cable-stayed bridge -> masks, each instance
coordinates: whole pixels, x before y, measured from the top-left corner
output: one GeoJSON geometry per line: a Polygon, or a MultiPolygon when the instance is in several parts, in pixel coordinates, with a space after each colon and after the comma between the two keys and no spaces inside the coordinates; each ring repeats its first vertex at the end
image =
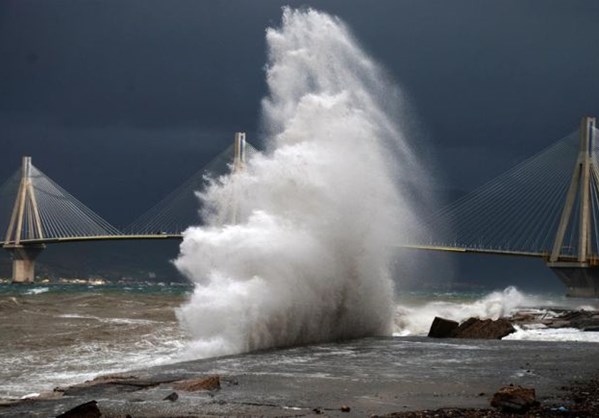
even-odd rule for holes
{"type": "Polygon", "coordinates": [[[23,157],[22,165],[0,188],[0,232],[5,233],[0,238],[0,245],[11,254],[13,261],[12,282],[33,282],[35,259],[48,244],[89,241],[128,240],[181,239],[182,230],[199,222],[198,199],[194,193],[204,187],[208,178],[215,179],[230,172],[243,169],[246,159],[258,151],[245,140],[245,133],[236,133],[234,142],[207,165],[196,173],[161,201],[124,229],[119,230],[78,200],[31,163],[31,157],[23,157]]]}
{"type": "Polygon", "coordinates": [[[582,120],[580,128],[438,212],[422,226],[421,230],[431,232],[417,243],[407,247],[430,250],[537,257],[542,258],[566,285],[570,296],[599,297],[599,146],[595,118],[586,117],[582,120]]]}
{"type": "MultiPolygon", "coordinates": [[[[599,297],[599,146],[594,139],[598,137],[594,118],[584,117],[580,128],[508,171],[480,187],[432,216],[419,229],[430,233],[421,234],[418,242],[403,243],[404,247],[427,250],[537,257],[544,259],[546,263],[565,283],[571,296],[599,297]]],[[[242,169],[247,156],[255,151],[245,140],[245,134],[237,133],[233,144],[208,165],[122,231],[117,229],[84,205],[32,165],[29,157],[24,157],[22,168],[0,187],[0,231],[6,231],[2,244],[13,256],[13,282],[33,281],[35,259],[47,244],[80,241],[117,240],[180,239],[184,228],[198,223],[198,201],[193,191],[202,189],[207,175],[214,178],[233,170],[242,169]]]]}

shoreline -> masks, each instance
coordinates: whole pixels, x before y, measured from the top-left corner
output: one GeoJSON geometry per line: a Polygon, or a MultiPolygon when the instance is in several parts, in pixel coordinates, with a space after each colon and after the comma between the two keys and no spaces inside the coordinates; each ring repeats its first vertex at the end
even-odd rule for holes
{"type": "Polygon", "coordinates": [[[545,418],[564,417],[593,418],[599,416],[599,373],[595,377],[583,382],[579,381],[559,388],[565,392],[565,396],[557,398],[552,402],[548,400],[523,412],[510,412],[491,407],[485,408],[442,408],[433,410],[425,409],[414,411],[395,412],[388,414],[371,416],[371,418],[437,418],[441,417],[482,418],[520,417],[525,418],[541,417],[545,418]]]}
{"type": "Polygon", "coordinates": [[[455,416],[500,416],[489,405],[490,398],[500,387],[511,384],[535,388],[543,416],[549,416],[550,408],[562,406],[572,410],[572,394],[592,393],[587,390],[567,391],[578,382],[586,382],[597,389],[596,380],[599,375],[599,363],[596,359],[596,345],[592,343],[435,339],[416,337],[388,338],[384,337],[259,352],[171,364],[96,379],[87,383],[56,389],[45,397],[24,400],[0,408],[0,417],[39,416],[56,416],[86,402],[95,401],[103,416],[162,417],[189,416],[376,416],[402,417],[455,416]],[[181,387],[181,381],[219,376],[220,389],[202,390],[188,390],[181,387]],[[175,401],[166,399],[173,393],[177,393],[175,401]],[[348,406],[349,412],[342,412],[342,406],[348,406]]]}

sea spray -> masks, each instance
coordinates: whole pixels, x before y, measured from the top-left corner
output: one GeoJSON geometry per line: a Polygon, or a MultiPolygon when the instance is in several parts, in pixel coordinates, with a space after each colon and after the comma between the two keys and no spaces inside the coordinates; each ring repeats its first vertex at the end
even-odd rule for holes
{"type": "Polygon", "coordinates": [[[397,245],[417,220],[406,196],[413,190],[412,178],[420,178],[420,169],[398,126],[393,109],[399,97],[397,88],[387,82],[384,72],[359,47],[344,24],[339,19],[317,11],[284,8],[282,27],[267,29],[268,61],[266,70],[269,93],[262,103],[268,150],[248,160],[245,169],[213,181],[201,197],[204,209],[204,227],[192,227],[185,231],[176,265],[196,286],[189,302],[177,311],[178,318],[191,335],[190,358],[236,353],[271,347],[278,347],[375,335],[389,335],[392,331],[394,299],[390,269],[397,245]]]}
{"type": "Polygon", "coordinates": [[[532,306],[549,306],[555,303],[546,299],[542,299],[538,296],[528,295],[511,286],[501,291],[494,291],[476,300],[462,301],[454,301],[444,300],[432,301],[424,304],[420,303],[416,306],[411,306],[401,303],[397,305],[395,316],[394,335],[427,335],[433,321],[436,316],[460,322],[472,317],[483,319],[496,319],[509,316],[521,308],[532,306]]]}

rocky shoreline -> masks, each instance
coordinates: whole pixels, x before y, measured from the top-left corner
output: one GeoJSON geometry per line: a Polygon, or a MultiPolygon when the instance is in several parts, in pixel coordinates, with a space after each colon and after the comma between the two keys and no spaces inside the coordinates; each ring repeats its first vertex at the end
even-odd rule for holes
{"type": "Polygon", "coordinates": [[[521,310],[508,318],[513,324],[525,327],[538,326],[543,326],[547,328],[574,328],[590,332],[599,331],[599,311],[593,310],[573,310],[565,309],[547,308],[547,310],[533,309],[525,310],[521,310]]]}
{"type": "MultiPolygon", "coordinates": [[[[508,417],[521,417],[525,418],[540,417],[599,417],[599,378],[595,378],[585,382],[578,382],[570,387],[561,387],[567,392],[566,396],[558,402],[542,405],[537,403],[524,411],[511,411],[498,408],[443,408],[432,410],[425,409],[416,411],[394,412],[382,415],[371,414],[370,418],[420,418],[457,417],[472,418],[485,417],[489,418],[508,417]]],[[[53,392],[40,397],[34,400],[25,400],[18,403],[31,405],[65,396],[71,396],[85,388],[89,389],[97,386],[105,389],[111,386],[117,393],[121,391],[126,392],[145,389],[167,383],[173,383],[173,387],[180,392],[173,391],[165,397],[163,401],[176,402],[179,398],[179,393],[204,391],[210,396],[222,389],[220,376],[213,376],[197,379],[190,379],[180,382],[155,381],[141,380],[133,376],[116,375],[114,376],[104,376],[89,382],[67,388],[58,388],[53,392]]],[[[57,418],[86,418],[113,417],[138,417],[146,415],[118,415],[104,414],[95,399],[76,406],[58,415],[57,418]]],[[[347,405],[342,405],[335,411],[330,408],[315,407],[311,410],[302,411],[297,408],[297,413],[292,416],[310,416],[314,415],[329,416],[332,412],[341,413],[351,413],[351,407],[347,405]]],[[[223,386],[236,385],[236,382],[224,379],[223,386]]],[[[255,407],[270,407],[275,405],[255,403],[255,407]]],[[[183,416],[204,416],[201,412],[183,416]]],[[[0,406],[9,407],[6,403],[0,406]]]]}
{"type": "Polygon", "coordinates": [[[516,332],[516,328],[525,329],[559,329],[563,328],[574,329],[587,332],[599,332],[599,311],[594,310],[540,309],[529,309],[521,310],[510,316],[494,320],[471,317],[461,323],[441,317],[435,317],[431,325],[428,336],[434,338],[461,338],[484,339],[501,339],[512,333],[516,332]]]}
{"type": "MultiPolygon", "coordinates": [[[[362,417],[366,416],[427,417],[484,417],[513,416],[490,406],[493,394],[503,387],[511,385],[535,389],[537,406],[532,406],[520,416],[545,416],[586,417],[597,416],[597,377],[599,373],[596,344],[590,343],[414,338],[375,338],[319,345],[276,350],[173,364],[98,378],[86,383],[57,389],[35,399],[20,400],[0,407],[0,417],[57,417],[80,405],[96,406],[102,417],[283,416],[309,416],[362,417]]],[[[61,416],[100,416],[79,413],[61,416]]]]}
{"type": "Polygon", "coordinates": [[[377,418],[443,418],[450,417],[455,418],[459,417],[464,418],[509,418],[555,418],[559,417],[566,418],[590,418],[599,417],[599,377],[585,382],[578,382],[569,387],[561,387],[568,392],[562,401],[551,405],[536,405],[523,412],[507,412],[500,409],[488,408],[483,409],[473,408],[445,408],[433,410],[427,410],[404,412],[398,412],[377,416],[377,418]]]}
{"type": "Polygon", "coordinates": [[[0,402],[0,417],[100,417],[283,416],[317,416],[444,417],[599,417],[599,363],[596,343],[514,341],[496,340],[510,328],[575,328],[592,332],[599,326],[598,311],[538,310],[521,310],[508,318],[497,321],[472,318],[459,324],[454,323],[445,339],[421,337],[377,338],[268,351],[167,365],[126,373],[98,377],[91,381],[43,393],[37,398],[0,402]],[[493,395],[502,388],[508,392],[513,388],[532,391],[533,395],[522,408],[511,408],[512,398],[503,403],[495,402],[493,395]]]}
{"type": "MultiPolygon", "coordinates": [[[[370,418],[442,418],[447,417],[480,418],[520,417],[525,418],[550,417],[577,417],[581,418],[599,416],[599,379],[595,378],[589,381],[562,388],[567,391],[567,396],[562,400],[552,405],[540,405],[537,401],[532,402],[531,406],[522,411],[503,409],[491,403],[496,408],[443,408],[432,410],[425,410],[402,412],[394,412],[382,415],[372,414],[370,418]]],[[[205,391],[212,393],[221,389],[220,376],[211,376],[206,378],[194,379],[174,383],[174,388],[183,392],[192,392],[205,391]]],[[[110,415],[104,415],[98,406],[97,401],[93,400],[77,406],[57,416],[57,418],[97,418],[110,415]]],[[[118,385],[142,387],[149,387],[160,383],[156,382],[138,381],[133,378],[124,376],[106,376],[78,386],[111,385],[118,385]]],[[[331,409],[317,408],[293,416],[304,416],[319,415],[326,416],[331,414],[331,409]]],[[[162,400],[166,401],[175,402],[180,398],[178,392],[172,392],[162,400]]],[[[351,413],[351,407],[347,405],[341,405],[336,412],[351,413]]],[[[534,389],[526,389],[533,394],[534,401],[534,389]]]]}

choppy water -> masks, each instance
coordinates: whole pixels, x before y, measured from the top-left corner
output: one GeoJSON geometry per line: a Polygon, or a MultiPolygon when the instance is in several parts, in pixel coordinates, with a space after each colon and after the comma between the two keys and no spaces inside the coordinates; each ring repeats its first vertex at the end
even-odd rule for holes
{"type": "MultiPolygon", "coordinates": [[[[14,398],[88,380],[98,375],[175,362],[192,358],[191,339],[180,327],[174,313],[189,297],[190,287],[150,285],[129,286],[34,285],[30,286],[0,285],[0,398],[14,398]]],[[[460,320],[470,316],[495,317],[506,315],[521,307],[535,307],[550,312],[553,307],[598,309],[599,302],[594,300],[565,299],[559,296],[536,296],[526,295],[512,288],[488,294],[472,293],[405,293],[398,301],[394,321],[394,335],[398,338],[426,335],[432,319],[437,315],[460,320]]],[[[544,330],[534,329],[515,333],[509,338],[551,341],[582,341],[599,342],[599,333],[573,330],[544,330]]]]}
{"type": "Polygon", "coordinates": [[[180,287],[136,285],[132,286],[116,286],[44,285],[40,286],[0,285],[0,398],[22,396],[89,379],[100,373],[109,373],[171,361],[171,356],[183,347],[185,339],[175,318],[174,310],[185,298],[185,289],[180,287]]]}

